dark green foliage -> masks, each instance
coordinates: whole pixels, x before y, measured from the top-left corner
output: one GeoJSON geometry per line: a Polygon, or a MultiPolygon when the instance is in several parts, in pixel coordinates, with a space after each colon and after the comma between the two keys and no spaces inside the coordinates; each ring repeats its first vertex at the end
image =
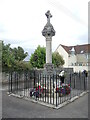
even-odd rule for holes
{"type": "Polygon", "coordinates": [[[54,52],[52,55],[52,62],[56,68],[57,67],[64,65],[65,61],[64,63],[63,57],[57,52],[54,52]]]}
{"type": "MultiPolygon", "coordinates": [[[[3,41],[2,43],[2,71],[15,70],[27,69],[28,68],[26,63],[23,61],[28,54],[27,51],[25,54],[23,48],[19,47],[17,48],[13,48],[13,50],[10,46],[10,44],[4,45],[3,41]]],[[[29,65],[28,65],[29,67],[31,66],[29,65]]]]}
{"type": "Polygon", "coordinates": [[[10,44],[6,45],[5,46],[3,42],[2,45],[2,68],[5,69],[3,68],[7,69],[6,68],[10,69],[14,64],[15,59],[13,53],[12,54],[12,49],[10,48],[10,44]]]}
{"type": "Polygon", "coordinates": [[[0,41],[0,73],[2,70],[2,41],[0,41]]]}
{"type": "Polygon", "coordinates": [[[32,68],[29,62],[21,61],[17,62],[19,61],[16,61],[16,66],[15,67],[17,68],[14,68],[18,71],[23,71],[30,70],[32,68]]]}
{"type": "MultiPolygon", "coordinates": [[[[41,47],[40,44],[35,51],[31,56],[30,61],[30,65],[31,63],[32,67],[37,68],[43,68],[46,60],[46,51],[45,47],[41,47]]],[[[58,54],[60,53],[56,53],[56,52],[52,54],[52,61],[55,67],[58,67],[63,65],[64,63],[64,61],[61,55],[58,54]]]]}
{"type": "Polygon", "coordinates": [[[15,56],[15,60],[16,60],[20,61],[24,59],[28,54],[27,51],[25,54],[23,48],[19,46],[20,47],[12,49],[13,55],[15,56]]]}
{"type": "Polygon", "coordinates": [[[30,63],[33,67],[42,68],[43,68],[43,66],[45,63],[46,57],[45,59],[46,53],[46,51],[44,47],[42,47],[38,46],[34,53],[35,54],[32,54],[30,59],[30,63]]]}
{"type": "MultiPolygon", "coordinates": [[[[23,61],[28,54],[27,51],[25,54],[23,48],[19,46],[18,48],[13,48],[13,50],[10,46],[10,44],[4,45],[3,41],[2,43],[2,69],[3,71],[8,70],[6,71],[11,70],[26,70],[26,69],[28,70],[32,68],[32,67],[37,68],[43,68],[46,60],[46,51],[45,47],[41,47],[40,44],[35,51],[31,56],[30,61],[31,62],[27,63],[24,61],[23,61]]],[[[52,61],[55,66],[55,67],[59,67],[59,66],[64,64],[64,60],[63,59],[59,54],[60,53],[53,53],[52,56],[52,61]]]]}

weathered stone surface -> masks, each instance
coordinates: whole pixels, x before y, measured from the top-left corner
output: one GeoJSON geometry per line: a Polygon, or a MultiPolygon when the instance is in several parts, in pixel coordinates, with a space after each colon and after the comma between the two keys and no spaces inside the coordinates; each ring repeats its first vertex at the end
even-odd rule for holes
{"type": "Polygon", "coordinates": [[[55,74],[54,67],[55,66],[51,63],[47,63],[46,65],[45,63],[44,70],[44,74],[48,75],[52,75],[55,74]]]}
{"type": "Polygon", "coordinates": [[[46,63],[52,63],[52,38],[50,37],[46,37],[46,63]]]}
{"type": "Polygon", "coordinates": [[[51,23],[47,23],[44,28],[42,32],[42,35],[45,36],[54,36],[55,35],[55,31],[51,23]]]}
{"type": "Polygon", "coordinates": [[[50,19],[52,16],[49,10],[45,13],[45,14],[47,18],[47,23],[44,27],[43,32],[42,30],[42,34],[46,39],[46,63],[44,69],[44,74],[51,75],[53,75],[55,73],[54,70],[54,65],[52,63],[52,36],[56,35],[55,34],[55,31],[51,23],[50,24],[50,19]]]}
{"type": "Polygon", "coordinates": [[[48,10],[46,14],[45,14],[47,18],[47,23],[44,27],[43,32],[42,30],[42,35],[46,37],[47,36],[54,36],[55,35],[55,31],[51,23],[50,24],[50,19],[52,16],[49,10],[48,10]]]}

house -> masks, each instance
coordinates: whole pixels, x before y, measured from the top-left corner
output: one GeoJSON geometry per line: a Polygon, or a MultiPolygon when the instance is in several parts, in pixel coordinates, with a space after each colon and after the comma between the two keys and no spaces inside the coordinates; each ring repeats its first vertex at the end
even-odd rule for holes
{"type": "Polygon", "coordinates": [[[90,71],[90,66],[89,68],[90,64],[90,44],[79,45],[73,46],[68,46],[62,45],[60,44],[57,48],[55,52],[58,52],[63,58],[65,62],[66,63],[62,66],[66,68],[68,67],[69,68],[73,68],[75,72],[78,72],[84,70],[90,71]]]}

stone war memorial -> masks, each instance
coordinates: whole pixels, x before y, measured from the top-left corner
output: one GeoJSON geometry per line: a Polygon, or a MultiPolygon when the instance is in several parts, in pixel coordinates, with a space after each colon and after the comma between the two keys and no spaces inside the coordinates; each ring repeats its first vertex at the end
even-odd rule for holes
{"type": "Polygon", "coordinates": [[[8,88],[8,94],[11,95],[22,98],[22,99],[26,99],[32,102],[32,101],[36,103],[36,102],[43,105],[57,109],[74,100],[87,93],[88,91],[88,76],[85,75],[85,73],[75,73],[74,74],[73,69],[67,68],[54,68],[54,66],[52,63],[52,37],[55,36],[55,31],[52,24],[50,22],[50,18],[51,20],[52,16],[49,10],[45,13],[46,19],[47,17],[47,22],[42,31],[42,35],[45,37],[46,43],[46,62],[44,66],[44,69],[40,71],[40,70],[35,69],[27,71],[20,72],[16,71],[9,72],[9,78],[8,76],[9,81],[8,88]]]}
{"type": "Polygon", "coordinates": [[[52,63],[52,38],[55,34],[55,31],[51,23],[50,24],[50,19],[52,16],[49,10],[48,10],[45,15],[46,15],[47,18],[47,22],[42,32],[42,35],[45,37],[46,41],[46,63],[44,69],[45,67],[45,73],[49,75],[54,74],[54,65],[52,63]]]}

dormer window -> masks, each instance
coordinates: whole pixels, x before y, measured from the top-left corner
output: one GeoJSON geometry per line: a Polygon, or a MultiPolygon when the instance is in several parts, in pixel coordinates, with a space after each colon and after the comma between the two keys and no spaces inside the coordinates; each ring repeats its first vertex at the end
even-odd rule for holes
{"type": "Polygon", "coordinates": [[[73,46],[72,49],[70,51],[73,56],[75,54],[75,50],[73,46]]]}
{"type": "Polygon", "coordinates": [[[83,49],[80,53],[84,53],[83,49]]]}
{"type": "Polygon", "coordinates": [[[67,56],[70,57],[70,54],[67,56]]]}
{"type": "Polygon", "coordinates": [[[87,54],[85,55],[87,60],[89,60],[90,58],[90,54],[87,54]]]}

